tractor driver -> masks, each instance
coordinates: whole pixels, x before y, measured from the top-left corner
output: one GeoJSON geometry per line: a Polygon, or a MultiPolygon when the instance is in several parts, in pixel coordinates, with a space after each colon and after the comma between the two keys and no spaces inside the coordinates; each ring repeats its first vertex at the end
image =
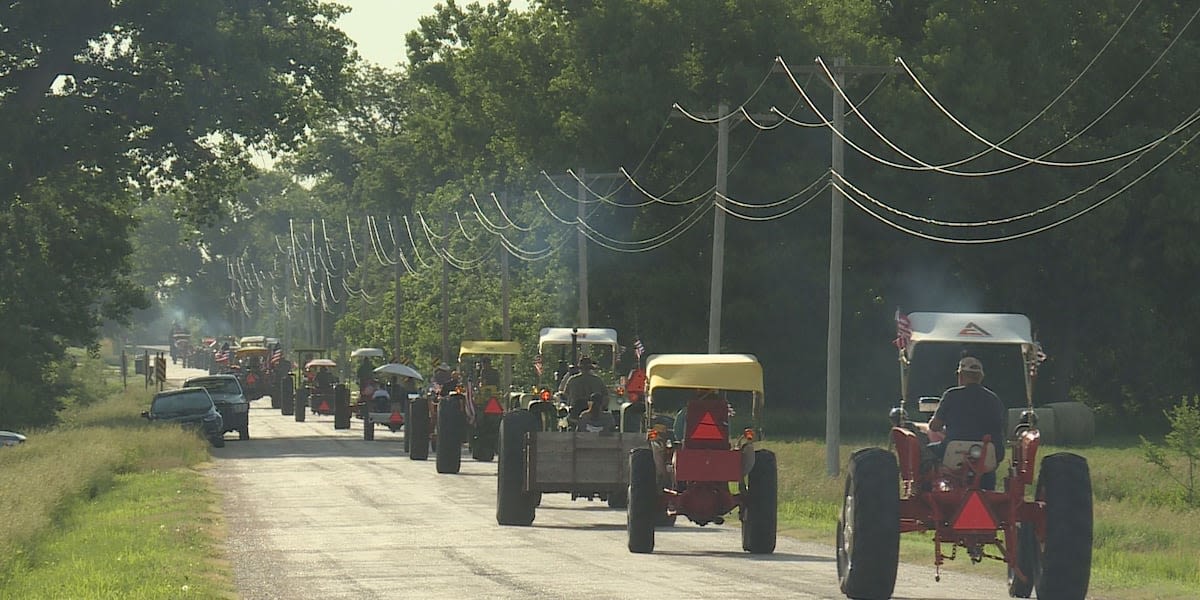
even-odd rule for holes
{"type": "MultiPolygon", "coordinates": [[[[982,440],[985,435],[990,435],[998,463],[1004,458],[1005,440],[1003,432],[1004,406],[996,394],[982,385],[984,370],[980,360],[972,356],[963,356],[957,367],[958,386],[945,391],[928,426],[930,432],[944,432],[946,440],[929,445],[939,460],[943,458],[945,450],[944,442],[950,440],[973,441],[982,440]]],[[[995,489],[996,474],[992,472],[984,475],[980,481],[984,489],[995,489]]]]}
{"type": "Polygon", "coordinates": [[[593,363],[589,356],[584,356],[579,359],[579,366],[580,372],[567,379],[564,388],[565,395],[570,408],[569,415],[577,419],[588,407],[589,400],[603,407],[607,407],[607,389],[603,380],[593,372],[593,363]]]}
{"type": "Polygon", "coordinates": [[[332,387],[334,382],[334,375],[330,372],[326,366],[321,366],[315,376],[314,381],[318,389],[327,389],[332,387]]]}
{"type": "Polygon", "coordinates": [[[490,357],[483,357],[480,362],[480,374],[479,380],[481,386],[499,386],[501,382],[500,373],[492,365],[490,357]]]}

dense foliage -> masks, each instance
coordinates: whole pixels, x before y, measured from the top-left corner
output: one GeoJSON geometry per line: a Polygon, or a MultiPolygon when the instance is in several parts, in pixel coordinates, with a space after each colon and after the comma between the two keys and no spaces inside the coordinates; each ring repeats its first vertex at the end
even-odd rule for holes
{"type": "MultiPolygon", "coordinates": [[[[203,239],[200,259],[180,248],[163,272],[138,272],[172,307],[208,321],[210,333],[278,333],[308,343],[393,346],[396,281],[401,295],[400,352],[420,366],[442,355],[442,262],[448,263],[450,355],[460,339],[501,336],[499,254],[511,252],[513,336],[531,348],[538,327],[578,324],[576,227],[559,222],[585,214],[589,238],[590,324],[617,328],[626,347],[638,336],[652,352],[704,350],[706,344],[715,127],[670,117],[672,103],[703,113],[725,100],[754,114],[776,109],[808,124],[829,116],[833,93],[821,72],[796,76],[813,103],[810,107],[786,76],[770,73],[778,55],[795,68],[846,56],[849,65],[889,65],[900,55],[942,109],[905,73],[848,75],[845,91],[861,111],[848,114],[845,178],[854,202],[846,204],[842,391],[849,407],[881,412],[897,394],[892,315],[896,309],[1006,311],[1029,313],[1051,358],[1041,369],[1040,401],[1080,398],[1118,414],[1145,413],[1197,388],[1197,260],[1196,153],[1186,145],[1199,130],[1193,121],[1199,82],[1179,75],[1199,57],[1194,8],[1181,2],[1067,0],[1040,4],[943,0],[758,0],[736,2],[539,0],[523,11],[447,1],[407,36],[409,64],[393,69],[356,64],[336,108],[323,116],[273,178],[247,186],[235,203],[214,195],[199,205],[230,211],[217,232],[160,222],[159,241],[138,241],[145,257],[180,239],[203,239]],[[578,207],[568,169],[611,172],[625,166],[645,190],[666,197],[655,202],[621,179],[583,179],[608,199],[578,207]]],[[[776,220],[728,219],[722,348],[757,354],[766,365],[770,402],[813,410],[823,406],[829,239],[828,191],[776,220]]],[[[763,205],[815,186],[778,209],[734,208],[748,217],[782,215],[829,181],[829,129],[788,125],[763,131],[741,121],[730,133],[729,195],[739,202],[763,205]]],[[[318,46],[294,49],[294,65],[331,64],[318,46]]],[[[282,133],[253,129],[273,138],[294,139],[298,120],[282,117],[282,133]]],[[[215,82],[210,106],[225,106],[230,84],[215,82]]],[[[69,182],[42,179],[47,195],[74,189],[69,182]]],[[[532,377],[532,347],[518,365],[521,379],[532,377]]],[[[190,196],[174,194],[164,201],[196,207],[190,196]]],[[[121,202],[98,199],[107,211],[121,202]]]]}

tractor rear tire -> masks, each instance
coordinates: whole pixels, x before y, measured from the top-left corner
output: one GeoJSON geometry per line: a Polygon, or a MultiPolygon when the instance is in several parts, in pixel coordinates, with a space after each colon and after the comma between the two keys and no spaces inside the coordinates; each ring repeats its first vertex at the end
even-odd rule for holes
{"type": "Polygon", "coordinates": [[[409,460],[427,460],[430,448],[428,402],[427,398],[418,398],[410,402],[409,417],[406,422],[409,428],[406,434],[406,438],[411,434],[411,440],[409,444],[409,460]]]}
{"type": "Polygon", "coordinates": [[[540,499],[540,493],[525,491],[525,483],[527,458],[526,445],[526,435],[538,429],[538,419],[527,410],[516,410],[504,415],[501,421],[498,444],[496,517],[499,525],[530,526],[535,518],[537,504],[540,499]]]}
{"type": "Polygon", "coordinates": [[[1042,554],[1040,558],[1041,574],[1036,583],[1037,597],[1069,600],[1085,598],[1089,585],[1093,537],[1093,501],[1089,467],[1085,457],[1070,453],[1056,453],[1042,459],[1036,497],[1045,502],[1045,538],[1042,542],[1042,554]]]}
{"type": "Polygon", "coordinates": [[[292,416],[294,411],[295,403],[295,383],[290,376],[282,380],[279,387],[280,403],[279,407],[283,416],[292,416]]]}
{"type": "Polygon", "coordinates": [[[307,406],[309,397],[307,388],[298,391],[295,395],[294,408],[294,420],[297,422],[305,422],[307,406]]]}
{"type": "Polygon", "coordinates": [[[280,409],[282,405],[280,398],[280,394],[277,389],[275,392],[271,394],[270,405],[272,409],[280,409]]]}
{"type": "Polygon", "coordinates": [[[619,489],[611,492],[606,496],[606,501],[609,508],[618,509],[626,509],[628,505],[628,497],[626,489],[619,489]]]}
{"type": "Polygon", "coordinates": [[[341,385],[334,387],[334,426],[335,430],[342,430],[351,428],[351,409],[349,401],[349,389],[341,385]]]}
{"type": "Polygon", "coordinates": [[[636,448],[629,454],[629,475],[627,519],[628,550],[633,553],[652,553],[655,545],[655,528],[656,522],[663,511],[653,451],[648,448],[636,448]]]}
{"type": "Polygon", "coordinates": [[[1036,528],[1034,523],[1026,522],[1019,522],[1015,528],[1017,539],[1016,543],[1017,553],[1016,560],[1021,572],[1027,579],[1023,582],[1017,575],[1016,570],[1011,567],[1008,568],[1008,590],[1010,597],[1025,598],[1030,597],[1040,576],[1040,549],[1036,535],[1036,528]]]}
{"type": "Polygon", "coordinates": [[[739,511],[742,522],[742,544],[744,550],[753,554],[772,554],[776,548],[778,492],[777,464],[775,454],[768,450],[755,450],[754,465],[747,477],[746,498],[739,511]]]}
{"type": "Polygon", "coordinates": [[[456,396],[451,396],[441,400],[437,416],[438,439],[439,445],[436,457],[436,471],[441,474],[458,474],[461,468],[462,448],[462,441],[466,423],[462,405],[463,399],[456,396]]]}
{"type": "Polygon", "coordinates": [[[896,457],[891,453],[878,447],[858,450],[851,456],[845,483],[843,506],[837,527],[837,564],[840,587],[845,596],[858,600],[886,600],[892,596],[897,575],[899,544],[899,473],[896,457]]]}
{"type": "Polygon", "coordinates": [[[374,441],[374,424],[369,414],[364,414],[363,425],[363,437],[364,441],[374,441]]]}

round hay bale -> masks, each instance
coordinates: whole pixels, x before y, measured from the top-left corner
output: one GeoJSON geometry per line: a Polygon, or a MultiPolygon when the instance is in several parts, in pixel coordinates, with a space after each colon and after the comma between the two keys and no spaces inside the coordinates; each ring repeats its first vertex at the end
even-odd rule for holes
{"type": "Polygon", "coordinates": [[[1057,420],[1055,411],[1051,408],[1047,407],[1041,407],[1033,409],[1038,419],[1038,429],[1040,433],[1041,444],[1054,445],[1059,443],[1058,437],[1057,420]]]}
{"type": "Polygon", "coordinates": [[[1095,416],[1093,410],[1088,406],[1080,402],[1058,402],[1046,404],[1046,408],[1052,409],[1055,414],[1056,435],[1058,443],[1062,445],[1088,445],[1093,442],[1095,434],[1095,416]]]}

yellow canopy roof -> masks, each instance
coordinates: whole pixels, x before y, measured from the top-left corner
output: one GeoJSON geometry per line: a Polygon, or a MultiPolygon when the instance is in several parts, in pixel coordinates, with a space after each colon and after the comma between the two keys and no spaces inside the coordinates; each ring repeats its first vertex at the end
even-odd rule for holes
{"type": "Polygon", "coordinates": [[[250,346],[248,347],[241,347],[236,350],[236,356],[243,356],[259,354],[268,354],[270,351],[267,347],[250,346]]]}
{"type": "Polygon", "coordinates": [[[483,354],[502,355],[518,355],[521,351],[520,343],[515,341],[467,341],[463,340],[460,345],[460,351],[459,356],[460,360],[464,355],[473,354],[479,355],[483,354]]]}
{"type": "Polygon", "coordinates": [[[664,354],[652,356],[648,361],[646,371],[650,390],[660,387],[727,390],[763,392],[763,379],[761,366],[755,356],[747,354],[664,354]]]}

